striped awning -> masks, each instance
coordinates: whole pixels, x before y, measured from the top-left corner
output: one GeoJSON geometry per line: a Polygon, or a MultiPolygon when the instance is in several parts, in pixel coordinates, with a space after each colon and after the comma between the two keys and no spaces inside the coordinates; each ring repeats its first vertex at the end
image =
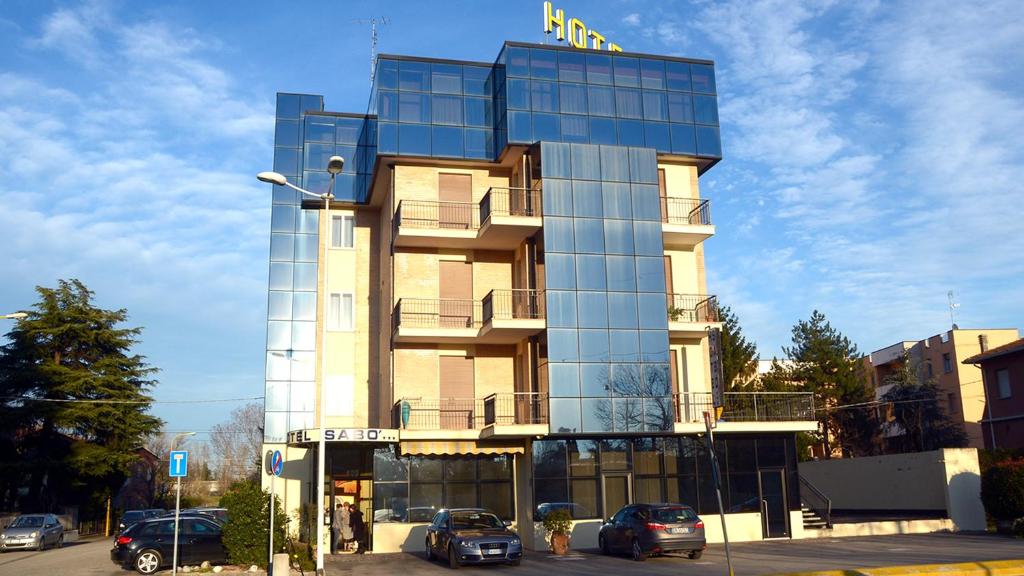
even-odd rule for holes
{"type": "Polygon", "coordinates": [[[417,440],[415,441],[400,441],[400,455],[456,455],[521,454],[525,452],[522,442],[483,442],[470,440],[464,441],[457,441],[417,440]]]}

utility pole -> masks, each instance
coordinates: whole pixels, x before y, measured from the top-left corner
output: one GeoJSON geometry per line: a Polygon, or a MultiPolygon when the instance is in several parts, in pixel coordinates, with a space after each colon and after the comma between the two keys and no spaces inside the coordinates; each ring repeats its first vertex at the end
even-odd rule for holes
{"type": "Polygon", "coordinates": [[[714,446],[712,413],[706,410],[703,414],[706,430],[706,434],[707,444],[713,478],[715,487],[724,543],[727,563],[727,572],[728,576],[733,576],[734,574],[731,558],[731,552],[728,537],[725,514],[721,492],[721,481],[720,470],[717,457],[714,446]]]}
{"type": "Polygon", "coordinates": [[[359,19],[352,19],[354,23],[365,25],[369,24],[371,32],[370,67],[369,79],[372,86],[375,79],[375,75],[377,48],[378,39],[377,26],[380,25],[382,26],[390,24],[390,19],[385,16],[359,19]]]}

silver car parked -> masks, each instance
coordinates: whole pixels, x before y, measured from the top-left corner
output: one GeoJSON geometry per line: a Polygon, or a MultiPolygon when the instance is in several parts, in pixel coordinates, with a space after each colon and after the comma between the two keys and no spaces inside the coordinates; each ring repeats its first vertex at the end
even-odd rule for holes
{"type": "Polygon", "coordinates": [[[17,549],[33,549],[41,551],[50,546],[62,547],[64,538],[64,530],[57,517],[52,514],[33,514],[19,516],[0,533],[0,552],[17,549]]]}

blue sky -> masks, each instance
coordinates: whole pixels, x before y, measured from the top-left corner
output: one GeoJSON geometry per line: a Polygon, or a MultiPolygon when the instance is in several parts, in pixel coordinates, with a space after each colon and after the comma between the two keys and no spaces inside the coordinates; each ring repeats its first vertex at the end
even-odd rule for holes
{"type": "MultiPolygon", "coordinates": [[[[354,18],[390,17],[380,34],[380,52],[491,61],[505,39],[542,42],[542,2],[255,2],[237,3],[57,2],[0,0],[0,313],[25,308],[35,301],[34,286],[76,276],[97,292],[100,306],[128,308],[132,324],[146,327],[140,350],[162,371],[155,397],[162,401],[261,396],[263,383],[270,191],[252,175],[271,166],[275,91],[323,93],[328,110],[363,112],[368,98],[369,29],[354,18]]],[[[702,193],[711,199],[717,235],[706,243],[709,290],[734,308],[764,358],[779,354],[794,322],[818,308],[864,351],[939,333],[950,326],[946,291],[955,290],[961,327],[1019,327],[1024,324],[1024,213],[1021,185],[1024,180],[1024,5],[1014,1],[842,2],[564,1],[554,3],[627,50],[716,60],[725,159],[702,179],[702,193]]],[[[209,405],[156,405],[169,430],[207,430],[225,417],[238,402],[209,405]]]]}

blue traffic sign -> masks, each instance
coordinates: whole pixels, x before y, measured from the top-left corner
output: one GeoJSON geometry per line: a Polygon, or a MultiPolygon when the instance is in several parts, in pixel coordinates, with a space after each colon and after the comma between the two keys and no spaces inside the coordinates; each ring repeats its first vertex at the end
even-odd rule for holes
{"type": "Polygon", "coordinates": [[[275,450],[271,458],[271,467],[272,473],[276,476],[280,476],[283,470],[283,456],[279,450],[275,450]]]}
{"type": "Polygon", "coordinates": [[[169,472],[169,477],[174,478],[187,476],[188,460],[188,451],[170,451],[169,472]]]}

